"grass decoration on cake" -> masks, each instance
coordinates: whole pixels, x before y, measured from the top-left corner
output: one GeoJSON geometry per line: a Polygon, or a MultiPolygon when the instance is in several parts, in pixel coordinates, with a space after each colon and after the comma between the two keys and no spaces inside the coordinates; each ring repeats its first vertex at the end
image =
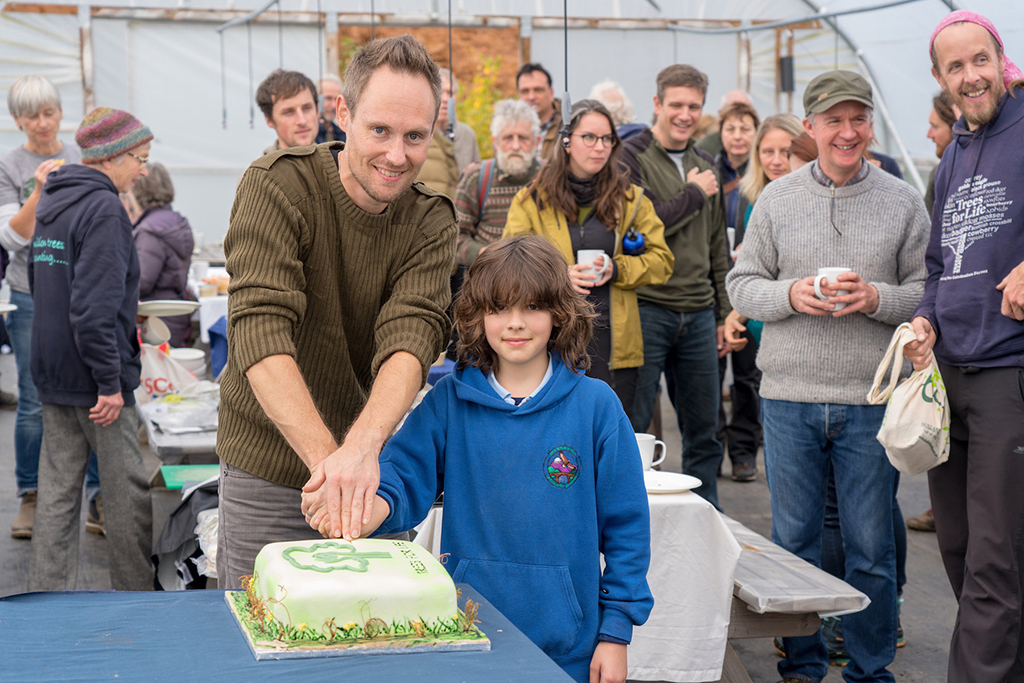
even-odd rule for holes
{"type": "MultiPolygon", "coordinates": [[[[327,619],[322,624],[286,623],[275,616],[267,607],[268,602],[279,605],[287,611],[281,600],[260,599],[255,592],[255,576],[241,576],[241,585],[244,591],[226,591],[226,599],[259,660],[261,652],[295,651],[297,657],[301,651],[375,650],[408,651],[471,649],[489,649],[489,639],[477,626],[479,605],[471,599],[466,600],[464,609],[459,610],[449,619],[408,619],[388,623],[369,614],[362,623],[336,624],[334,618],[327,619]]],[[[364,611],[369,612],[369,606],[364,604],[364,611]]]]}

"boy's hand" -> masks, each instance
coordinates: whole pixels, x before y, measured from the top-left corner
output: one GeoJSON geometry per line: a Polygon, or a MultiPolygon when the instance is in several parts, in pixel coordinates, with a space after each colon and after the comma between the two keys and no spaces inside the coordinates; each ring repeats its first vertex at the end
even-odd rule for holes
{"type": "Polygon", "coordinates": [[[590,668],[590,683],[624,683],[627,675],[627,645],[605,641],[599,641],[595,649],[590,668]]]}

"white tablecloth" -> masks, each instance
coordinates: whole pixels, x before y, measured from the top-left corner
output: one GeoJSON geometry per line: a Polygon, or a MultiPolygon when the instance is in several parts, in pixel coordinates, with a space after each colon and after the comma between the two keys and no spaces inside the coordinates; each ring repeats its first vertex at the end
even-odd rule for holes
{"type": "Polygon", "coordinates": [[[212,297],[199,297],[200,308],[199,309],[200,333],[200,338],[203,343],[209,344],[209,329],[220,317],[228,315],[228,296],[214,296],[212,297]]]}
{"type": "MultiPolygon", "coordinates": [[[[652,562],[647,579],[656,602],[647,624],[635,629],[628,653],[629,679],[686,682],[716,681],[720,678],[727,640],[735,572],[741,549],[722,517],[709,503],[693,493],[649,495],[651,518],[652,562]]],[[[416,542],[440,555],[442,508],[434,508],[419,527],[416,542]]]]}

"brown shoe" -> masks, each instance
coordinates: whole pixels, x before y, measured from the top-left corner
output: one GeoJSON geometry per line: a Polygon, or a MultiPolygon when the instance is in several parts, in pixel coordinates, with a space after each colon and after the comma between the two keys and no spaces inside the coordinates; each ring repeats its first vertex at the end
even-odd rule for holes
{"type": "Polygon", "coordinates": [[[906,519],[906,526],[910,529],[925,532],[936,532],[933,510],[931,508],[920,515],[906,519]]]}
{"type": "Polygon", "coordinates": [[[24,494],[21,498],[21,504],[20,509],[11,527],[11,534],[13,538],[31,539],[37,502],[37,491],[32,491],[24,494]]]}
{"type": "Polygon", "coordinates": [[[86,523],[86,531],[95,534],[105,536],[105,523],[103,511],[102,494],[98,494],[95,499],[89,502],[86,523]]]}

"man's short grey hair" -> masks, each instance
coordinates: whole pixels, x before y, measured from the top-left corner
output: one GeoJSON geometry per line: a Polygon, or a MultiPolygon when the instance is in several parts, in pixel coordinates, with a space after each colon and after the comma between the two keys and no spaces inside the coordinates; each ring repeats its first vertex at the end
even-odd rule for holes
{"type": "Polygon", "coordinates": [[[320,84],[325,81],[329,81],[337,84],[339,88],[343,87],[343,83],[340,77],[336,75],[332,74],[324,74],[318,83],[318,91],[320,88],[320,84]]]}
{"type": "Polygon", "coordinates": [[[588,98],[601,102],[608,110],[611,115],[615,126],[621,126],[635,121],[635,111],[634,106],[622,87],[616,82],[609,80],[603,80],[592,87],[588,98]],[[609,93],[614,93],[610,97],[609,93]]]}
{"type": "MultiPolygon", "coordinates": [[[[442,79],[448,79],[451,85],[451,87],[455,95],[457,95],[459,91],[459,85],[457,79],[451,70],[447,68],[439,68],[439,73],[442,79]]],[[[447,91],[448,87],[443,89],[447,91]]]]}
{"type": "Polygon", "coordinates": [[[749,93],[739,90],[735,90],[729,92],[722,96],[720,103],[720,109],[723,109],[730,104],[734,102],[743,102],[753,107],[753,102],[749,93]]]}
{"type": "Polygon", "coordinates": [[[498,139],[503,131],[511,125],[522,122],[526,122],[530,124],[532,139],[536,139],[540,132],[540,121],[535,109],[524,101],[515,99],[506,99],[495,103],[491,126],[491,133],[493,138],[498,139]]]}
{"type": "Polygon", "coordinates": [[[32,115],[48,106],[54,106],[61,109],[61,99],[58,91],[51,81],[41,76],[29,74],[18,78],[10,87],[7,97],[8,109],[12,117],[19,118],[32,115]]]}

